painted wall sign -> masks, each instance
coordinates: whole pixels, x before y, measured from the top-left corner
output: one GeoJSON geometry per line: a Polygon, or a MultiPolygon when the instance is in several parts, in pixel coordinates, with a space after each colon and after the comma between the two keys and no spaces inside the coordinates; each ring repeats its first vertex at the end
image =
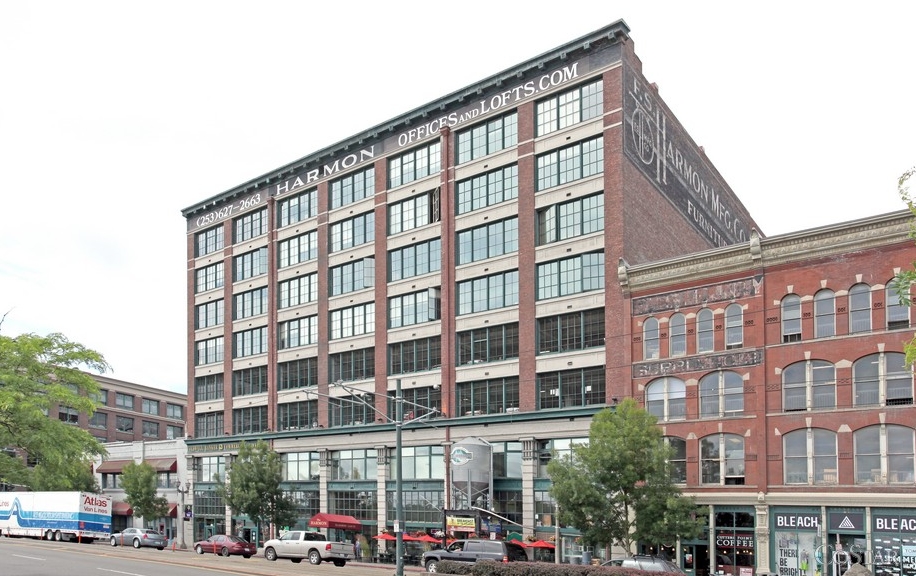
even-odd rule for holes
{"type": "Polygon", "coordinates": [[[720,302],[731,301],[755,296],[761,292],[763,287],[763,276],[758,276],[732,282],[705,286],[679,291],[632,299],[633,314],[638,316],[673,310],[685,307],[704,306],[720,302]]]}
{"type": "Polygon", "coordinates": [[[695,371],[707,371],[728,368],[751,366],[760,364],[762,360],[762,352],[758,350],[751,350],[732,353],[726,353],[714,355],[707,355],[638,363],[633,366],[633,377],[638,378],[653,377],[695,371]]]}

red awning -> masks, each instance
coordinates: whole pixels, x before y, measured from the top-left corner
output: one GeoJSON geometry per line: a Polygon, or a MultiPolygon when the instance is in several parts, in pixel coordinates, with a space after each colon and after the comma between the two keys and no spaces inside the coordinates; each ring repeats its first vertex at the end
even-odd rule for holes
{"type": "Polygon", "coordinates": [[[321,513],[312,516],[308,525],[309,527],[324,528],[329,528],[359,531],[362,527],[359,520],[351,516],[321,513]]]}
{"type": "Polygon", "coordinates": [[[177,518],[178,514],[178,510],[179,504],[175,503],[169,503],[169,509],[168,516],[173,518],[177,518]]]}
{"type": "Polygon", "coordinates": [[[115,515],[132,516],[133,511],[129,504],[125,502],[113,502],[112,510],[112,514],[115,515]]]}

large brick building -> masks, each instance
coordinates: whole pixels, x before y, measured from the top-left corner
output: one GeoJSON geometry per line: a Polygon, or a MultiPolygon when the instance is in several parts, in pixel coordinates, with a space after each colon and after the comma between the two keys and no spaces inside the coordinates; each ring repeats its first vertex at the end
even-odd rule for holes
{"type": "Polygon", "coordinates": [[[779,567],[814,576],[815,563],[800,560],[832,535],[872,551],[878,541],[865,520],[908,516],[888,503],[901,496],[906,452],[889,454],[884,438],[909,436],[909,472],[913,469],[912,384],[896,378],[891,409],[885,375],[910,326],[907,308],[890,307],[883,291],[896,267],[907,266],[916,252],[907,237],[905,213],[765,239],[754,220],[643,75],[626,24],[620,21],[185,209],[188,242],[189,468],[195,470],[194,535],[236,523],[213,492],[213,474],[223,475],[241,441],[264,438],[284,457],[287,486],[301,501],[303,522],[319,511],[353,515],[368,537],[398,521],[410,531],[441,528],[444,509],[487,509],[477,530],[560,536],[566,560],[582,556],[574,527],[557,528],[545,462],[587,435],[592,415],[633,395],[657,416],[680,456],[674,467],[685,490],[710,505],[709,535],[668,549],[690,573],[774,571],[779,567]],[[875,401],[854,400],[856,365],[875,401]],[[879,302],[900,315],[888,329],[875,307],[879,302]],[[395,482],[396,437],[401,436],[402,483],[395,482]],[[482,444],[485,467],[471,471],[468,462],[482,444]],[[869,328],[846,329],[847,315],[863,325],[868,296],[869,328]],[[827,291],[832,295],[833,333],[828,334],[827,291]],[[398,483],[403,494],[404,518],[396,518],[398,483]],[[830,369],[833,365],[834,404],[827,403],[830,369]],[[873,450],[859,455],[853,442],[873,450]]]}

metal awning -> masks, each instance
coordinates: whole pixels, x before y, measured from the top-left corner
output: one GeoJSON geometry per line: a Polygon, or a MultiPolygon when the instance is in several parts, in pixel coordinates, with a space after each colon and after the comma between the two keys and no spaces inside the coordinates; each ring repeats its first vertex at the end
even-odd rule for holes
{"type": "Polygon", "coordinates": [[[112,515],[132,516],[133,512],[132,508],[128,503],[124,502],[113,502],[112,509],[112,515]]]}
{"type": "Polygon", "coordinates": [[[133,460],[109,460],[101,463],[95,470],[98,473],[120,473],[125,466],[133,462],[133,460]]]}

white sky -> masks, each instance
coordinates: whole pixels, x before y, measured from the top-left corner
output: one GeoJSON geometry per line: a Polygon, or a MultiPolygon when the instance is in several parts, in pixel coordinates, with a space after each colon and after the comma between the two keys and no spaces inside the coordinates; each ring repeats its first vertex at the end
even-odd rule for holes
{"type": "Polygon", "coordinates": [[[176,391],[186,392],[186,238],[182,209],[616,21],[626,20],[649,81],[659,84],[661,96],[739,196],[768,236],[903,209],[896,190],[897,177],[916,162],[916,44],[916,2],[685,2],[590,0],[548,3],[467,0],[460,2],[193,1],[6,0],[0,5],[0,313],[8,313],[0,329],[3,335],[58,332],[104,354],[115,378],[176,391]]]}

